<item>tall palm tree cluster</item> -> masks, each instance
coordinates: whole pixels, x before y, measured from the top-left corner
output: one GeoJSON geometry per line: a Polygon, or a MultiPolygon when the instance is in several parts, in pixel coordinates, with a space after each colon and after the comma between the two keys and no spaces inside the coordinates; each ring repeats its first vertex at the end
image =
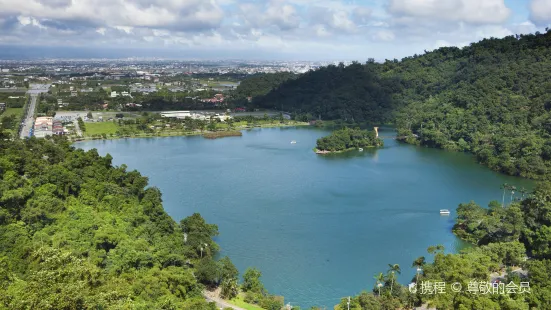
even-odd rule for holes
{"type": "Polygon", "coordinates": [[[389,268],[386,275],[381,272],[373,278],[376,280],[376,286],[378,290],[378,295],[381,296],[381,288],[382,288],[389,285],[390,287],[390,294],[392,294],[395,281],[397,274],[401,274],[401,269],[399,265],[400,264],[388,264],[389,268]],[[389,284],[390,281],[390,286],[389,284]]]}

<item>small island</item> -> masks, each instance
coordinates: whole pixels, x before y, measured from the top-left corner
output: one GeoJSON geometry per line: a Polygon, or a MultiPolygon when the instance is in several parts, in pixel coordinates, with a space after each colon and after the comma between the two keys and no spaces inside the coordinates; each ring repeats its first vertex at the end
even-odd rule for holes
{"type": "Polygon", "coordinates": [[[358,128],[345,128],[332,132],[331,135],[318,139],[316,148],[313,150],[318,154],[325,154],[341,152],[362,148],[377,147],[383,147],[383,140],[378,138],[375,131],[362,130],[358,128]]]}

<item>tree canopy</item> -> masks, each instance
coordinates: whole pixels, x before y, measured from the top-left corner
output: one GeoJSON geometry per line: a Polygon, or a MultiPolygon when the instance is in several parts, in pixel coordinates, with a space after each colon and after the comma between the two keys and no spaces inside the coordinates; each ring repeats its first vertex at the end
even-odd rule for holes
{"type": "Polygon", "coordinates": [[[265,95],[253,98],[253,107],[277,109],[293,112],[295,118],[302,120],[319,119],[328,120],[337,119],[359,123],[381,124],[394,123],[404,141],[420,145],[473,153],[480,162],[495,170],[508,174],[538,179],[545,178],[551,166],[551,35],[550,31],[542,33],[486,39],[463,48],[446,47],[399,60],[387,60],[383,63],[368,62],[364,64],[354,63],[348,66],[332,65],[307,72],[296,79],[285,81],[265,95]]]}
{"type": "Polygon", "coordinates": [[[375,131],[362,130],[356,127],[355,129],[344,127],[343,129],[337,130],[331,133],[329,136],[323,137],[317,140],[317,149],[324,151],[342,151],[357,148],[363,148],[381,146],[383,145],[383,141],[376,137],[375,131]]]}
{"type": "Polygon", "coordinates": [[[84,151],[71,147],[65,140],[58,138],[52,140],[32,138],[24,141],[0,141],[0,288],[0,308],[19,309],[82,309],[86,308],[191,309],[217,309],[205,301],[201,293],[205,285],[223,280],[237,282],[237,270],[227,257],[216,263],[213,258],[219,248],[211,239],[219,233],[216,225],[209,224],[197,213],[177,224],[163,209],[160,190],[148,186],[148,179],[136,171],[128,171],[126,166],[113,167],[110,156],[100,157],[96,150],[84,151]],[[198,247],[206,244],[203,254],[198,247]]]}

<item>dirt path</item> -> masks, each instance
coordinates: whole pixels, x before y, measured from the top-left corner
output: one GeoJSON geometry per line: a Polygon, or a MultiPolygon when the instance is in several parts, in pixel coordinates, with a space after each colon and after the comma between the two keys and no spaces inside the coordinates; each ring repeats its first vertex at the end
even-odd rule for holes
{"type": "Polygon", "coordinates": [[[203,295],[207,301],[211,302],[215,302],[218,308],[222,309],[227,308],[231,308],[235,310],[246,310],[244,309],[236,306],[229,303],[218,297],[219,296],[219,292],[218,290],[213,292],[208,291],[204,290],[206,291],[203,291],[203,295]]]}

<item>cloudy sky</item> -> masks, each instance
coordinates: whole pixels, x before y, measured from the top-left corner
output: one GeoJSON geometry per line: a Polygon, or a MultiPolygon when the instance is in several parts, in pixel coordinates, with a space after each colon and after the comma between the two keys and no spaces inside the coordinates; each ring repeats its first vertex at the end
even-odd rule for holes
{"type": "Polygon", "coordinates": [[[402,57],[448,45],[463,46],[486,37],[501,37],[517,33],[529,33],[543,30],[551,24],[551,0],[255,0],[0,0],[0,44],[9,50],[10,45],[27,46],[81,48],[101,50],[139,50],[161,55],[168,51],[173,55],[183,55],[187,57],[237,58],[242,57],[312,60],[354,59],[363,60],[372,57],[379,60],[402,57]]]}

